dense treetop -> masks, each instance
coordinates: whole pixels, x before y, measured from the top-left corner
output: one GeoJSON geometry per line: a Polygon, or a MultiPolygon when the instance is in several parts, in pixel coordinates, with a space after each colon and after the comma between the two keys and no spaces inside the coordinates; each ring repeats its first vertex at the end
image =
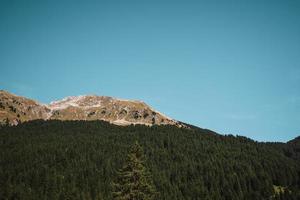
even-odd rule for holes
{"type": "Polygon", "coordinates": [[[271,199],[299,199],[300,183],[299,138],[287,143],[260,143],[244,137],[229,135],[225,136],[219,135],[211,131],[194,127],[189,129],[172,126],[129,126],[125,127],[113,125],[102,121],[41,121],[37,120],[12,127],[1,127],[0,132],[0,199],[102,199],[106,200],[113,199],[113,187],[111,183],[118,177],[118,170],[124,165],[127,153],[136,140],[144,149],[145,165],[152,176],[154,186],[159,194],[158,199],[186,200],[209,199],[235,200],[246,199],[252,200],[271,199]]]}

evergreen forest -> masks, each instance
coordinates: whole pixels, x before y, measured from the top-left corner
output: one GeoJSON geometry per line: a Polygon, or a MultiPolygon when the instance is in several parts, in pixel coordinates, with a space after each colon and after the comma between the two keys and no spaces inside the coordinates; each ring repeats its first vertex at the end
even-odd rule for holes
{"type": "MultiPolygon", "coordinates": [[[[122,197],[126,174],[129,174],[131,169],[140,170],[143,190],[147,190],[149,199],[168,200],[264,200],[273,199],[300,200],[300,137],[285,143],[267,143],[257,142],[245,137],[229,135],[220,135],[212,131],[191,126],[187,128],[180,128],[173,126],[155,126],[149,127],[141,125],[118,126],[102,121],[49,121],[37,120],[20,124],[16,126],[4,126],[0,128],[0,199],[47,199],[51,200],[62,199],[110,200],[117,199],[127,199],[122,197]],[[129,168],[130,162],[136,163],[137,168],[129,168]],[[137,143],[139,147],[132,151],[137,143]],[[142,157],[141,162],[138,157],[142,157]]],[[[144,199],[140,196],[137,200],[144,199]]]]}

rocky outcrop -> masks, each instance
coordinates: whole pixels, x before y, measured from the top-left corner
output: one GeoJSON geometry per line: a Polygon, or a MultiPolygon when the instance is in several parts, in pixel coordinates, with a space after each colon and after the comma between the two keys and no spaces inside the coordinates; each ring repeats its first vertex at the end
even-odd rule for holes
{"type": "Polygon", "coordinates": [[[2,90],[0,92],[0,123],[3,124],[16,125],[21,122],[38,119],[42,119],[47,120],[51,119],[64,120],[104,120],[119,125],[142,124],[151,126],[152,125],[175,125],[179,127],[185,126],[183,124],[160,113],[141,101],[119,99],[105,96],[88,95],[68,97],[61,100],[52,102],[49,104],[42,104],[36,101],[23,97],[18,96],[2,90]]]}

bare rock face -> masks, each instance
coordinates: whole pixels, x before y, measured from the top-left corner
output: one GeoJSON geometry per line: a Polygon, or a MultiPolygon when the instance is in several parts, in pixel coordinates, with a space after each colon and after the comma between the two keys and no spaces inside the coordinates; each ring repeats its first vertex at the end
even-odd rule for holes
{"type": "Polygon", "coordinates": [[[125,100],[104,96],[89,95],[68,97],[61,100],[52,102],[47,105],[39,103],[36,101],[11,94],[2,90],[0,92],[0,124],[16,125],[21,122],[39,119],[50,120],[48,119],[67,120],[102,120],[119,125],[142,124],[151,126],[152,125],[175,125],[179,127],[183,127],[183,124],[160,113],[141,101],[125,100]]]}
{"type": "Polygon", "coordinates": [[[41,104],[33,100],[18,96],[14,95],[2,90],[0,90],[0,124],[5,124],[16,125],[21,122],[26,121],[38,119],[42,119],[46,118],[47,114],[51,110],[46,106],[41,104]]]}

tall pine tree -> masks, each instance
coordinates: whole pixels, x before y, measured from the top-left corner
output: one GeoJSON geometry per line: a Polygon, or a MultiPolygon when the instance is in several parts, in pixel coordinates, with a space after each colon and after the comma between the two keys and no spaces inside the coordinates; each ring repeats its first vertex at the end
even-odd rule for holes
{"type": "Polygon", "coordinates": [[[116,179],[113,184],[114,191],[113,192],[113,196],[115,200],[151,200],[155,199],[156,195],[155,188],[150,174],[145,166],[144,160],[144,156],[143,151],[141,146],[137,142],[132,146],[128,155],[124,166],[118,171],[118,175],[116,179]]]}

